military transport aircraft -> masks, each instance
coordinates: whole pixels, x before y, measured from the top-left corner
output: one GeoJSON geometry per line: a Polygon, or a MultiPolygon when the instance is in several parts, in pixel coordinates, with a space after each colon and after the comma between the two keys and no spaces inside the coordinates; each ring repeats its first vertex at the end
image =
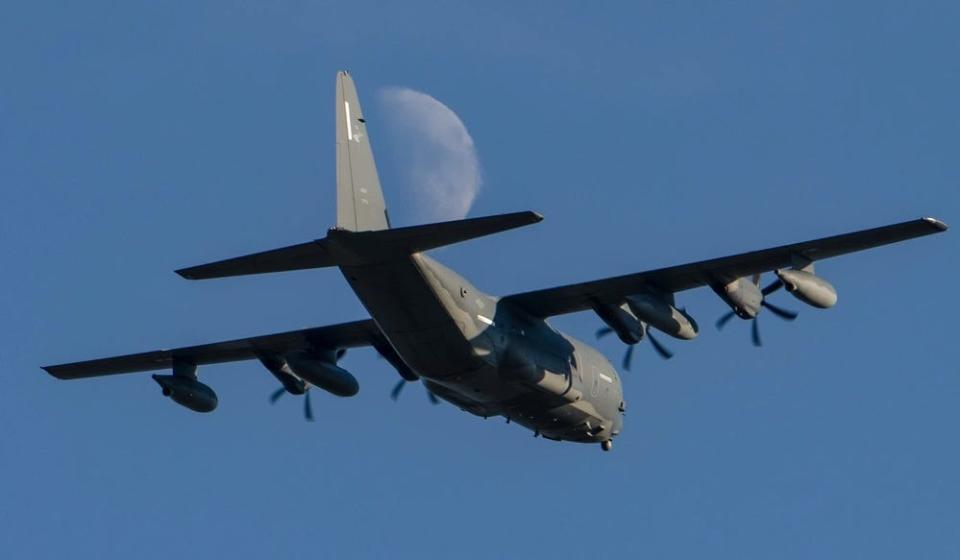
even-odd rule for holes
{"type": "MultiPolygon", "coordinates": [[[[665,358],[670,354],[648,334],[651,328],[678,339],[694,339],[699,331],[696,321],[675,302],[675,293],[707,285],[732,309],[718,327],[734,316],[754,320],[763,307],[787,319],[794,315],[769,304],[764,297],[781,287],[811,307],[830,308],[838,300],[833,286],[814,273],[814,261],[947,230],[945,223],[929,217],[846,234],[649,271],[498,297],[486,294],[424,253],[432,249],[536,223],[543,217],[530,211],[391,229],[365,123],[353,81],[346,71],[336,77],[336,161],[337,223],[325,237],[295,245],[178,270],[180,276],[194,280],[337,266],[369,313],[370,319],[170,350],[162,350],[45,367],[56,378],[69,379],[166,369],[173,373],[152,375],[166,396],[197,413],[216,409],[217,394],[197,378],[198,365],[256,359],[280,381],[284,391],[301,396],[315,387],[346,398],[359,391],[358,379],[337,364],[347,348],[373,346],[402,376],[393,397],[407,381],[421,380],[432,399],[440,398],[465,411],[483,417],[502,416],[552,440],[601,444],[606,451],[622,429],[625,406],[619,373],[597,350],[550,327],[548,317],[591,310],[607,325],[597,334],[615,333],[629,347],[648,337],[665,358]],[[777,280],[762,290],[759,285],[760,274],[773,271],[777,280]]],[[[754,342],[759,343],[754,322],[754,342]]]]}

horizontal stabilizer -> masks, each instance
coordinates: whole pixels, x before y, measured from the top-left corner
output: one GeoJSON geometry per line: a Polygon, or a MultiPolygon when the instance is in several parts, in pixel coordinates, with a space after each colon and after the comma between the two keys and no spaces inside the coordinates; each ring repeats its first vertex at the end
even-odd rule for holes
{"type": "Polygon", "coordinates": [[[400,253],[409,254],[424,251],[537,223],[544,219],[541,215],[532,211],[519,212],[397,228],[386,230],[359,232],[334,231],[338,239],[343,237],[346,244],[362,248],[372,256],[376,253],[396,255],[400,253]]]}
{"type": "Polygon", "coordinates": [[[286,271],[337,266],[327,247],[325,238],[317,240],[281,248],[177,270],[175,272],[184,278],[194,280],[286,271]]]}
{"type": "Polygon", "coordinates": [[[391,229],[357,232],[339,229],[330,230],[326,238],[295,245],[177,270],[177,274],[187,279],[196,280],[337,266],[352,266],[404,258],[411,254],[540,222],[544,218],[536,212],[527,211],[391,229]]]}

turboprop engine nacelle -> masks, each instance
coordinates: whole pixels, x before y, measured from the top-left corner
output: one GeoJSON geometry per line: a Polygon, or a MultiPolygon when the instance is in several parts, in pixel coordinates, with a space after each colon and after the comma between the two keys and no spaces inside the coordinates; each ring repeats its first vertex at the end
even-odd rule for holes
{"type": "Polygon", "coordinates": [[[337,366],[335,362],[336,358],[335,353],[331,352],[329,357],[325,354],[303,353],[294,353],[285,355],[286,362],[291,371],[298,377],[311,384],[338,396],[347,397],[356,395],[359,390],[359,384],[356,378],[346,370],[337,366]]]}
{"type": "Polygon", "coordinates": [[[667,334],[676,338],[688,340],[695,338],[698,333],[698,327],[694,319],[670,303],[654,294],[636,294],[625,298],[627,305],[636,317],[640,320],[667,334]]]}
{"type": "Polygon", "coordinates": [[[308,387],[307,383],[293,372],[287,362],[282,356],[272,355],[261,355],[259,358],[261,362],[281,383],[288,393],[296,395],[302,395],[307,391],[308,387]]]}
{"type": "Polygon", "coordinates": [[[710,285],[711,287],[732,310],[740,317],[744,319],[753,319],[761,309],[764,297],[762,292],[758,285],[749,279],[745,278],[739,278],[725,284],[710,285]]]}
{"type": "Polygon", "coordinates": [[[836,304],[838,297],[837,293],[833,286],[821,278],[810,272],[803,270],[785,269],[774,271],[783,284],[786,290],[798,299],[812,306],[824,309],[829,308],[836,304]]]}
{"type": "Polygon", "coordinates": [[[176,375],[165,375],[155,374],[151,376],[161,387],[164,395],[169,397],[179,404],[194,411],[204,413],[211,412],[217,407],[218,401],[216,393],[208,386],[193,378],[176,375]]]}
{"type": "Polygon", "coordinates": [[[619,306],[607,305],[597,305],[594,309],[603,322],[616,334],[624,344],[630,345],[638,343],[643,339],[645,332],[645,326],[623,305],[619,306]]]}

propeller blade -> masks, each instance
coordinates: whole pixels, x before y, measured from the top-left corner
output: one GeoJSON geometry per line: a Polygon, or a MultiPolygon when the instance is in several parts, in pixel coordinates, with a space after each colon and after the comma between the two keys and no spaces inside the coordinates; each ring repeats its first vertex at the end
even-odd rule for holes
{"type": "Polygon", "coordinates": [[[659,354],[661,358],[665,359],[669,359],[673,357],[673,353],[665,347],[648,331],[647,336],[651,343],[655,351],[659,354]]]}
{"type": "Polygon", "coordinates": [[[402,379],[394,386],[391,392],[391,398],[393,401],[397,401],[401,393],[407,382],[406,380],[402,379]]]}
{"type": "Polygon", "coordinates": [[[440,404],[440,400],[433,393],[428,390],[427,389],[427,394],[428,398],[431,403],[431,404],[436,405],[440,404]]]}
{"type": "Polygon", "coordinates": [[[788,321],[792,321],[797,318],[798,314],[797,312],[792,311],[784,309],[769,303],[763,300],[762,305],[776,315],[781,318],[788,321]]]}
{"type": "Polygon", "coordinates": [[[780,289],[784,286],[783,282],[781,280],[777,279],[767,286],[761,290],[762,296],[766,296],[780,289]]]}
{"type": "Polygon", "coordinates": [[[596,338],[599,339],[604,337],[612,333],[613,329],[609,327],[602,327],[596,331],[596,338]]]}
{"type": "Polygon", "coordinates": [[[336,359],[339,360],[343,358],[347,351],[345,348],[341,348],[336,351],[336,359]]]}
{"type": "Polygon", "coordinates": [[[629,345],[624,355],[622,366],[625,371],[629,371],[632,362],[632,358],[635,346],[636,345],[629,345]]]}
{"type": "Polygon", "coordinates": [[[716,326],[718,330],[722,329],[735,315],[735,311],[730,311],[722,316],[716,323],[716,326]]]}
{"type": "Polygon", "coordinates": [[[313,421],[314,419],[311,402],[310,391],[307,391],[305,395],[304,408],[304,416],[307,421],[313,421]]]}
{"type": "Polygon", "coordinates": [[[271,394],[270,399],[271,404],[275,404],[277,401],[286,391],[285,387],[281,387],[271,394]]]}
{"type": "Polygon", "coordinates": [[[752,319],[752,340],[755,347],[762,347],[762,342],[760,338],[759,328],[759,324],[757,318],[752,319]]]}

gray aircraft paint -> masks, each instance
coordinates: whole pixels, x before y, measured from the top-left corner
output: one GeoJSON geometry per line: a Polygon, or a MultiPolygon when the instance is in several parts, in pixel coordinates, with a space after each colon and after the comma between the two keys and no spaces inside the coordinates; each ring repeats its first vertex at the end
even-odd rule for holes
{"type": "Polygon", "coordinates": [[[543,218],[532,211],[391,229],[356,88],[347,72],[339,72],[336,85],[337,159],[337,224],[325,238],[176,271],[185,278],[199,279],[337,266],[370,314],[372,319],[189,347],[141,353],[45,367],[55,378],[70,379],[172,368],[175,375],[154,377],[168,395],[193,410],[208,411],[216,407],[216,394],[196,379],[196,365],[258,359],[293,394],[302,394],[310,388],[307,378],[339,395],[356,393],[356,378],[335,364],[346,348],[373,345],[406,380],[420,379],[431,393],[479,417],[503,416],[547,438],[579,442],[603,442],[605,450],[622,429],[624,405],[621,381],[614,367],[595,349],[550,327],[547,317],[591,309],[627,342],[639,342],[649,325],[680,339],[693,339],[699,331],[695,321],[683,308],[676,308],[674,293],[708,285],[744,319],[752,318],[766,303],[757,284],[758,274],[774,270],[792,295],[819,308],[835,304],[836,292],[825,280],[813,275],[813,261],[945,231],[945,223],[926,218],[714,259],[499,297],[487,295],[456,273],[422,253],[430,249],[538,222],[543,218]]]}
{"type": "Polygon", "coordinates": [[[356,231],[381,230],[389,227],[385,205],[360,103],[354,82],[346,72],[338,72],[336,87],[336,171],[337,197],[337,227],[345,230],[356,231]]]}
{"type": "MultiPolygon", "coordinates": [[[[394,350],[412,370],[428,382],[435,395],[479,416],[504,416],[554,439],[595,442],[609,440],[620,430],[622,393],[619,378],[607,360],[588,346],[553,330],[544,321],[528,318],[479,290],[456,273],[425,255],[416,253],[380,263],[340,267],[341,271],[394,350]]],[[[386,211],[355,86],[349,74],[340,71],[337,77],[337,171],[338,227],[353,230],[384,229],[386,211]],[[358,218],[352,222],[351,208],[358,218]]]]}

